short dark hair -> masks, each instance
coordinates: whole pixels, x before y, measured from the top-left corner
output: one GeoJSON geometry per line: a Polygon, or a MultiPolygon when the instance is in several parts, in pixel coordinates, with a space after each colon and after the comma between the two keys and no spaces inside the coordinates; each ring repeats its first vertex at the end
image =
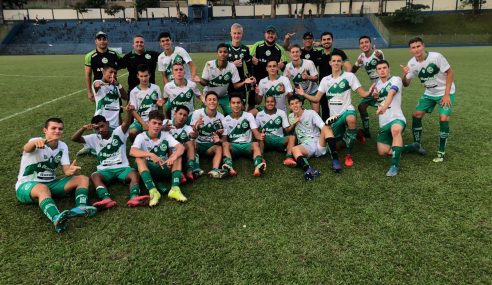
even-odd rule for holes
{"type": "Polygon", "coordinates": [[[424,42],[422,38],[418,37],[413,37],[415,38],[410,39],[408,43],[408,47],[409,46],[414,43],[419,42],[423,44],[424,42]]]}
{"type": "Polygon", "coordinates": [[[226,48],[228,51],[228,46],[224,43],[219,43],[216,50],[217,51],[221,48],[226,48]]]}
{"type": "Polygon", "coordinates": [[[179,111],[180,110],[185,110],[189,115],[190,111],[189,108],[187,106],[183,105],[178,105],[175,109],[175,113],[179,111]]]}
{"type": "Polygon", "coordinates": [[[149,72],[149,68],[147,64],[139,64],[137,67],[137,72],[149,72]]]}
{"type": "Polygon", "coordinates": [[[370,41],[368,42],[372,42],[370,37],[367,35],[363,35],[359,38],[359,42],[363,39],[367,39],[370,41]]]}
{"type": "Polygon", "coordinates": [[[107,122],[106,118],[102,115],[98,115],[94,116],[91,120],[91,124],[97,124],[101,122],[107,122]]]}
{"type": "Polygon", "coordinates": [[[173,67],[177,65],[183,66],[184,68],[184,63],[182,62],[175,62],[172,64],[172,68],[173,67]]]}
{"type": "Polygon", "coordinates": [[[140,34],[138,34],[133,37],[134,39],[138,37],[143,38],[144,38],[144,36],[140,34]]]}
{"type": "Polygon", "coordinates": [[[215,91],[208,91],[205,96],[205,98],[206,100],[209,95],[213,95],[213,96],[217,97],[217,100],[219,96],[218,95],[215,91]]]}
{"type": "Polygon", "coordinates": [[[329,32],[324,32],[321,34],[321,38],[323,38],[323,36],[330,35],[331,38],[334,39],[333,33],[329,32]]]}
{"type": "Polygon", "coordinates": [[[168,32],[161,32],[159,35],[159,42],[160,40],[160,39],[165,38],[167,38],[172,39],[171,34],[168,32]]]}
{"type": "Polygon", "coordinates": [[[299,95],[295,94],[294,94],[288,98],[288,101],[289,103],[294,100],[298,100],[302,102],[303,101],[301,97],[299,95]]]}
{"type": "Polygon", "coordinates": [[[290,51],[294,48],[297,48],[301,50],[301,49],[300,45],[296,44],[294,44],[289,47],[289,51],[290,51]]]}
{"type": "Polygon", "coordinates": [[[53,117],[49,118],[45,121],[44,128],[47,128],[50,122],[59,123],[64,124],[61,118],[56,117],[53,117]]]}
{"type": "Polygon", "coordinates": [[[110,68],[117,70],[119,69],[117,68],[116,64],[110,63],[108,63],[104,65],[103,68],[104,71],[110,68]]]}
{"type": "Polygon", "coordinates": [[[389,68],[390,66],[389,62],[383,59],[384,60],[379,60],[376,65],[377,66],[382,64],[386,64],[389,68]]]}
{"type": "Polygon", "coordinates": [[[343,61],[343,57],[344,57],[342,53],[338,51],[335,50],[335,52],[334,50],[330,57],[330,61],[332,57],[335,56],[340,56],[342,59],[343,61]]]}
{"type": "Polygon", "coordinates": [[[231,102],[233,98],[239,98],[241,102],[242,103],[243,103],[242,98],[243,97],[239,94],[237,93],[233,93],[229,95],[229,102],[231,102]]]}
{"type": "Polygon", "coordinates": [[[150,111],[148,116],[149,120],[149,121],[153,119],[160,120],[160,121],[164,121],[165,118],[164,114],[161,113],[157,110],[153,110],[151,111],[150,111]]]}

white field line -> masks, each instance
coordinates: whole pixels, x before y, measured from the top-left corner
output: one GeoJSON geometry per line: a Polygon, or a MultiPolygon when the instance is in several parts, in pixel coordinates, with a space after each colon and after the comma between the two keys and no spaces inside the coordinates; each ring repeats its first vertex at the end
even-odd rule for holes
{"type": "Polygon", "coordinates": [[[0,74],[0,76],[7,77],[19,77],[36,78],[61,78],[59,77],[68,78],[72,78],[81,77],[73,75],[75,76],[51,75],[28,75],[10,74],[0,74]]]}

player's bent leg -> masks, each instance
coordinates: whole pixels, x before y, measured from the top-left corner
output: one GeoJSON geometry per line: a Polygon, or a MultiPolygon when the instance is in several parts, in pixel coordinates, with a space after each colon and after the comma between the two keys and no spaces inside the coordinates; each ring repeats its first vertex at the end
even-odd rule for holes
{"type": "Polygon", "coordinates": [[[20,188],[25,184],[28,186],[27,189],[21,189],[16,191],[23,191],[27,192],[26,194],[30,196],[33,200],[37,200],[40,208],[45,215],[52,221],[55,227],[55,231],[58,233],[65,231],[67,227],[66,222],[69,217],[69,211],[67,210],[60,212],[51,196],[51,192],[49,188],[45,185],[41,183],[32,184],[28,185],[28,184],[24,183],[20,188]]]}
{"type": "Polygon", "coordinates": [[[320,112],[320,104],[318,103],[313,103],[312,101],[311,106],[312,110],[319,114],[320,112]]]}
{"type": "Polygon", "coordinates": [[[258,142],[254,142],[252,143],[251,144],[251,150],[253,154],[254,164],[255,168],[254,171],[253,176],[258,177],[262,175],[266,170],[266,163],[262,156],[262,153],[258,142]]]}
{"type": "Polygon", "coordinates": [[[297,166],[298,166],[304,171],[304,175],[303,176],[305,180],[312,180],[321,175],[319,171],[312,167],[310,165],[307,158],[308,157],[312,156],[313,151],[310,151],[307,146],[302,145],[298,145],[294,147],[293,146],[292,151],[293,155],[296,160],[297,166]]]}
{"type": "Polygon", "coordinates": [[[75,189],[75,207],[70,210],[70,217],[90,217],[94,216],[97,212],[97,207],[87,205],[88,201],[89,189],[88,191],[89,183],[89,177],[81,175],[76,176],[72,176],[63,186],[64,193],[72,193],[75,189]]]}
{"type": "Polygon", "coordinates": [[[318,142],[321,147],[325,147],[328,146],[328,149],[330,153],[332,160],[332,168],[336,173],[340,173],[342,169],[341,164],[339,160],[337,149],[337,143],[335,138],[334,137],[334,133],[331,127],[326,125],[321,129],[321,134],[318,142]]]}
{"type": "Polygon", "coordinates": [[[449,115],[445,114],[440,114],[439,119],[439,146],[436,158],[433,159],[433,162],[439,163],[444,161],[445,152],[450,130],[449,125],[449,115]]]}
{"type": "Polygon", "coordinates": [[[414,143],[417,143],[420,147],[421,143],[421,138],[423,129],[422,126],[422,118],[424,117],[425,113],[424,111],[418,111],[418,110],[413,113],[412,120],[412,132],[414,143]]]}
{"type": "Polygon", "coordinates": [[[148,195],[140,195],[140,190],[139,183],[140,177],[137,171],[131,169],[125,177],[124,180],[125,183],[129,184],[129,196],[130,198],[127,203],[127,206],[131,207],[146,206],[149,204],[150,196],[148,195]]]}
{"type": "Polygon", "coordinates": [[[104,183],[104,178],[100,173],[96,172],[94,172],[91,176],[90,178],[96,189],[96,193],[100,201],[93,203],[92,205],[100,210],[113,208],[117,205],[116,201],[112,200],[105,184],[104,183]]]}
{"type": "Polygon", "coordinates": [[[295,136],[290,135],[286,137],[284,142],[284,146],[286,146],[286,158],[283,162],[284,165],[286,166],[290,166],[294,167],[298,164],[297,163],[292,153],[292,148],[295,146],[296,140],[295,136]]]}
{"type": "Polygon", "coordinates": [[[392,153],[391,147],[390,145],[379,142],[377,142],[377,149],[378,155],[383,156],[391,155],[392,153]]]}
{"type": "Polygon", "coordinates": [[[360,116],[361,116],[362,126],[363,128],[360,130],[358,132],[357,140],[362,143],[365,144],[366,142],[366,138],[370,138],[369,116],[367,109],[370,105],[363,102],[362,102],[357,106],[360,116]]]}
{"type": "Polygon", "coordinates": [[[222,142],[223,159],[223,163],[221,168],[225,171],[231,176],[236,176],[237,174],[233,167],[232,154],[231,155],[232,150],[232,146],[231,143],[227,142],[222,142]]]}

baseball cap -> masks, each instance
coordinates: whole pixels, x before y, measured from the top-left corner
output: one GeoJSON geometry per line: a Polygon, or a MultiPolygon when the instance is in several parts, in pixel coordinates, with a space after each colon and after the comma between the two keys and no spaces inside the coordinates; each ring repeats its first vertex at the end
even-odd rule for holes
{"type": "Polygon", "coordinates": [[[107,39],[107,34],[105,32],[101,31],[97,32],[99,33],[96,33],[95,37],[96,39],[100,37],[106,37],[107,39]]]}
{"type": "Polygon", "coordinates": [[[308,37],[314,38],[313,33],[311,32],[306,32],[305,34],[304,32],[303,39],[304,39],[308,37]]]}
{"type": "Polygon", "coordinates": [[[277,33],[277,32],[276,28],[272,25],[270,25],[265,28],[265,33],[271,31],[277,33]]]}

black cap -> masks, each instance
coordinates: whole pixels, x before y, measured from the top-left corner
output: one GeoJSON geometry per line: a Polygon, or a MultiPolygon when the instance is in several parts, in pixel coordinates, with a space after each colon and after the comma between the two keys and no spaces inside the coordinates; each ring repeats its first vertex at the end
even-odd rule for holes
{"type": "Polygon", "coordinates": [[[308,37],[314,38],[313,33],[311,32],[306,32],[305,34],[304,32],[303,39],[304,39],[308,37]]]}
{"type": "Polygon", "coordinates": [[[268,32],[272,31],[273,32],[277,33],[277,32],[276,28],[272,25],[270,25],[265,28],[265,33],[268,32]]]}

